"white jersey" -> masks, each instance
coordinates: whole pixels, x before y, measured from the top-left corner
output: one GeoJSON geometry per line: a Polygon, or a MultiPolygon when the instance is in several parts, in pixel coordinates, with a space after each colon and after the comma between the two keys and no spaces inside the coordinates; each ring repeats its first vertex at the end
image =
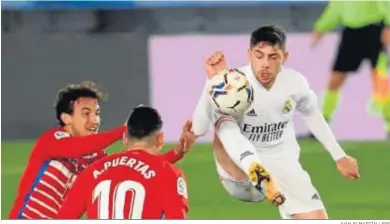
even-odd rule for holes
{"type": "MultiPolygon", "coordinates": [[[[286,153],[290,152],[297,156],[299,155],[299,146],[296,139],[293,121],[294,110],[300,112],[305,123],[311,131],[335,160],[344,157],[345,153],[338,143],[322,115],[317,105],[317,96],[310,87],[305,77],[297,71],[289,68],[283,67],[277,76],[275,82],[270,90],[265,89],[258,81],[253,73],[250,64],[238,69],[247,75],[249,81],[253,87],[254,101],[246,114],[239,117],[234,117],[237,122],[242,134],[254,145],[259,153],[286,153]]],[[[217,120],[222,116],[214,111],[208,92],[208,83],[206,85],[194,113],[193,120],[193,129],[196,135],[204,135],[209,131],[210,125],[216,125],[217,120]]]]}
{"type": "MultiPolygon", "coordinates": [[[[270,90],[265,89],[258,81],[253,73],[250,65],[237,69],[244,73],[253,87],[254,101],[246,114],[238,117],[225,116],[215,112],[207,90],[210,83],[206,83],[205,88],[194,112],[192,129],[197,136],[205,135],[210,129],[211,124],[215,126],[216,133],[225,151],[233,162],[245,172],[254,161],[263,165],[267,169],[277,185],[287,198],[286,202],[278,208],[284,218],[288,218],[293,214],[305,213],[309,211],[323,210],[324,206],[317,191],[311,182],[310,176],[302,167],[299,161],[300,148],[296,139],[293,121],[293,117],[296,110],[301,113],[303,120],[309,129],[324,146],[334,159],[337,160],[345,156],[345,153],[337,142],[317,105],[317,96],[310,88],[308,83],[304,76],[295,70],[283,67],[277,76],[275,82],[270,90]],[[231,123],[236,121],[238,125],[231,123]]],[[[248,201],[260,201],[264,199],[263,195],[253,188],[250,188],[251,183],[247,181],[237,181],[226,169],[214,154],[217,170],[222,184],[229,194],[241,200],[248,201]]]]}
{"type": "MultiPolygon", "coordinates": [[[[208,93],[208,81],[194,112],[192,129],[197,136],[205,135],[210,129],[211,124],[216,127],[216,131],[222,145],[232,161],[238,165],[243,171],[248,170],[248,164],[252,164],[255,159],[269,171],[279,188],[285,195],[287,200],[279,209],[284,218],[295,214],[324,209],[323,204],[316,189],[312,184],[309,176],[299,162],[299,156],[300,148],[296,139],[293,121],[293,117],[296,110],[301,113],[303,120],[309,129],[336,161],[346,155],[337,142],[322,115],[317,105],[317,96],[310,88],[308,83],[302,74],[292,69],[283,67],[276,78],[275,82],[270,90],[265,89],[258,81],[253,73],[250,65],[238,69],[247,75],[249,81],[253,87],[254,101],[246,114],[238,117],[232,117],[216,113],[208,93]],[[230,123],[236,121],[238,125],[230,123]]],[[[217,171],[224,187],[230,194],[241,200],[258,201],[264,195],[256,194],[255,190],[248,190],[247,182],[237,181],[224,168],[214,155],[217,166],[217,171]]]]}
{"type": "MultiPolygon", "coordinates": [[[[258,151],[263,151],[283,145],[287,144],[292,148],[297,148],[298,144],[296,140],[293,122],[293,115],[295,110],[305,113],[310,112],[313,108],[317,106],[317,98],[314,92],[310,89],[306,78],[295,70],[287,68],[282,68],[276,79],[274,84],[270,90],[265,89],[259,82],[254,75],[250,65],[239,68],[238,69],[247,75],[249,82],[252,84],[254,92],[254,101],[247,113],[243,116],[235,117],[243,135],[254,144],[258,151]]],[[[213,123],[221,116],[214,113],[213,123]]]]}

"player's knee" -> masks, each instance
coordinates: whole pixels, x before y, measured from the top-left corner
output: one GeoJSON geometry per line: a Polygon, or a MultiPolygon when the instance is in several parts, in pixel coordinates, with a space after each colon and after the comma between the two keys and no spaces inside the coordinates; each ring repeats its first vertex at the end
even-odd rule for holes
{"type": "Polygon", "coordinates": [[[340,89],[340,88],[343,84],[346,78],[345,73],[341,72],[334,71],[331,76],[328,86],[328,90],[332,91],[336,91],[340,89]]]}
{"type": "Polygon", "coordinates": [[[239,181],[241,182],[221,178],[221,182],[226,191],[232,196],[237,199],[242,201],[251,202],[260,202],[265,200],[265,196],[264,193],[260,192],[254,188],[254,186],[249,182],[251,181],[239,181]]]}

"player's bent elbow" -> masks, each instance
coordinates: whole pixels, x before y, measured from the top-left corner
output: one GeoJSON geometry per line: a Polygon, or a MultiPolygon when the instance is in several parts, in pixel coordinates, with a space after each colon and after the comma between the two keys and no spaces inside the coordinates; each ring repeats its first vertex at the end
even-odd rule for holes
{"type": "Polygon", "coordinates": [[[201,127],[193,126],[193,131],[195,135],[197,138],[200,137],[204,136],[205,135],[209,132],[210,128],[210,126],[201,127]]]}
{"type": "Polygon", "coordinates": [[[209,131],[211,127],[211,121],[206,117],[208,116],[200,116],[194,115],[192,119],[192,130],[196,136],[201,136],[206,135],[209,131]]]}

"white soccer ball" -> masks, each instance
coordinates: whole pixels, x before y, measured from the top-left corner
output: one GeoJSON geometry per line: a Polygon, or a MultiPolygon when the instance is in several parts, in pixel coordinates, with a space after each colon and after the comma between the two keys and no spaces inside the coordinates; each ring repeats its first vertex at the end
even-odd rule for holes
{"type": "Polygon", "coordinates": [[[220,113],[229,115],[233,116],[237,116],[245,114],[250,107],[253,101],[253,90],[252,86],[249,82],[245,74],[237,69],[230,69],[219,73],[213,77],[210,81],[209,90],[209,94],[212,100],[215,110],[220,113]]]}

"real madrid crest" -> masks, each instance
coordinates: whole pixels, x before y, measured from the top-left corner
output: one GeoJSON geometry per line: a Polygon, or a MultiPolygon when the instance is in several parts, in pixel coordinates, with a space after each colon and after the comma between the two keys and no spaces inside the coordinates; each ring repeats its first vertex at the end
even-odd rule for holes
{"type": "Polygon", "coordinates": [[[292,109],[292,103],[291,99],[288,99],[285,103],[283,109],[283,113],[285,114],[289,113],[292,109]]]}

